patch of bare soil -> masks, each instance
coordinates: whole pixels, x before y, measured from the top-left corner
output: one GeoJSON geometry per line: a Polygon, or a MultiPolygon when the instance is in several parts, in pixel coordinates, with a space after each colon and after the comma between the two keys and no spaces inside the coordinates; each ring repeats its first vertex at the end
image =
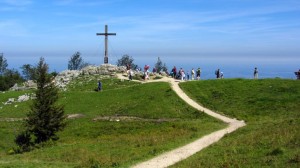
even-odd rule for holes
{"type": "Polygon", "coordinates": [[[95,118],[94,117],[93,121],[114,121],[118,122],[122,121],[123,122],[138,121],[155,122],[159,123],[162,122],[164,122],[175,121],[179,119],[166,118],[152,119],[147,118],[143,118],[131,116],[100,116],[95,118]]]}
{"type": "Polygon", "coordinates": [[[0,118],[0,122],[13,122],[18,121],[22,121],[26,118],[0,118]]]}
{"type": "Polygon", "coordinates": [[[68,114],[67,117],[67,119],[73,119],[82,118],[86,116],[82,114],[68,114]]]}
{"type": "MultiPolygon", "coordinates": [[[[27,118],[0,118],[0,122],[11,122],[22,121],[26,119],[27,118]]],[[[76,119],[85,117],[85,115],[81,114],[68,114],[66,118],[69,119],[76,119]]]]}

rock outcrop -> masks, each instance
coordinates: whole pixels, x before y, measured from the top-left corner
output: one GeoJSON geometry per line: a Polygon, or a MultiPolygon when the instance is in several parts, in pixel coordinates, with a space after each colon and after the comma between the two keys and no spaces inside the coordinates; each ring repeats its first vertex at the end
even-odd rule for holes
{"type": "Polygon", "coordinates": [[[117,73],[122,73],[126,72],[126,67],[124,66],[119,66],[108,64],[103,64],[100,66],[88,66],[82,69],[81,72],[82,75],[109,75],[113,76],[117,73]]]}
{"type": "Polygon", "coordinates": [[[65,88],[69,83],[69,82],[77,77],[81,74],[81,71],[77,70],[66,70],[61,72],[55,77],[54,81],[56,86],[61,89],[65,89],[65,88]]]}
{"type": "MultiPolygon", "coordinates": [[[[126,72],[126,67],[124,66],[120,66],[108,64],[103,64],[99,66],[88,66],[80,70],[65,70],[61,72],[55,77],[53,81],[57,87],[63,90],[65,90],[67,85],[74,79],[81,75],[83,76],[94,75],[100,75],[115,76],[117,72],[118,73],[122,73],[126,72]]],[[[16,84],[9,90],[16,91],[32,89],[33,89],[37,88],[37,84],[34,81],[30,80],[25,82],[21,86],[17,84],[16,84]]]]}
{"type": "Polygon", "coordinates": [[[2,102],[3,105],[8,105],[19,102],[24,102],[29,100],[36,99],[36,95],[33,93],[28,93],[30,94],[25,93],[27,94],[22,95],[17,98],[9,98],[6,102],[2,102]]]}
{"type": "Polygon", "coordinates": [[[103,64],[99,66],[88,66],[80,70],[67,70],[63,71],[56,76],[55,79],[55,83],[58,88],[65,90],[67,85],[74,79],[81,75],[83,76],[96,75],[100,75],[115,76],[117,72],[118,73],[121,73],[126,72],[126,67],[124,66],[119,66],[108,64],[103,64]]]}

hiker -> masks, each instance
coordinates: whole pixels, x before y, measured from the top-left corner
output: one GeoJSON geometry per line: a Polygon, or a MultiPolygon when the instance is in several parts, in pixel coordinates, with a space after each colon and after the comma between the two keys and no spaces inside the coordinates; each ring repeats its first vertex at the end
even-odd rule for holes
{"type": "Polygon", "coordinates": [[[143,77],[144,75],[144,80],[150,79],[149,78],[149,71],[147,69],[145,72],[144,70],[144,74],[143,77]]]}
{"type": "Polygon", "coordinates": [[[215,72],[216,78],[219,79],[220,77],[220,69],[217,69],[215,72]]]}
{"type": "Polygon", "coordinates": [[[128,71],[129,80],[132,80],[133,72],[131,69],[129,70],[128,71]]]}
{"type": "Polygon", "coordinates": [[[182,81],[185,80],[185,73],[183,69],[182,68],[180,69],[181,79],[182,81]]]}
{"type": "Polygon", "coordinates": [[[150,67],[149,65],[145,65],[144,70],[144,80],[150,79],[149,78],[149,71],[148,71],[150,67]]]}
{"type": "Polygon", "coordinates": [[[154,73],[152,74],[156,74],[157,71],[155,67],[154,67],[152,71],[154,73]]]}
{"type": "Polygon", "coordinates": [[[220,72],[220,78],[223,79],[224,77],[223,76],[223,72],[220,72]]]}
{"type": "Polygon", "coordinates": [[[200,80],[201,70],[201,68],[198,68],[196,74],[197,72],[197,80],[200,80]]]}
{"type": "Polygon", "coordinates": [[[297,73],[296,71],[295,74],[298,80],[300,80],[300,68],[297,73]]]}
{"type": "Polygon", "coordinates": [[[182,76],[182,68],[180,68],[180,70],[178,72],[178,78],[180,78],[181,80],[182,76]]]}
{"type": "Polygon", "coordinates": [[[98,87],[97,91],[102,91],[102,84],[100,80],[98,80],[98,87]]]}
{"type": "Polygon", "coordinates": [[[257,67],[255,67],[254,72],[254,79],[258,79],[258,71],[257,67]]]}
{"type": "Polygon", "coordinates": [[[186,80],[189,80],[190,74],[189,76],[189,71],[187,71],[187,75],[185,76],[187,76],[186,80]]]}
{"type": "Polygon", "coordinates": [[[194,80],[194,77],[195,73],[194,68],[192,68],[191,73],[191,80],[194,80]]]}
{"type": "Polygon", "coordinates": [[[177,72],[176,67],[175,65],[172,70],[172,74],[174,79],[176,78],[176,70],[177,72]]]}
{"type": "Polygon", "coordinates": [[[173,79],[173,72],[172,70],[169,74],[169,77],[170,75],[173,79]]]}

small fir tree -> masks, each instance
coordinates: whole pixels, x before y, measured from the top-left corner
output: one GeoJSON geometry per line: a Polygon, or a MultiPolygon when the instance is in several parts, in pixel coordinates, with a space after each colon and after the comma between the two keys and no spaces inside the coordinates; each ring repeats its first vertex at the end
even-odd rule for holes
{"type": "Polygon", "coordinates": [[[31,108],[31,112],[27,115],[28,119],[27,120],[27,127],[32,134],[36,137],[35,142],[38,143],[46,141],[50,139],[57,140],[56,133],[61,130],[65,127],[64,116],[64,110],[62,106],[54,105],[58,99],[58,90],[55,86],[51,81],[51,76],[48,75],[48,65],[45,63],[43,58],[41,58],[38,64],[37,69],[38,74],[37,83],[36,99],[34,100],[31,108]]]}
{"type": "Polygon", "coordinates": [[[157,63],[155,65],[156,71],[159,72],[163,69],[163,64],[161,60],[160,61],[160,57],[158,57],[157,63]]]}
{"type": "Polygon", "coordinates": [[[37,66],[37,83],[36,98],[33,102],[33,105],[31,107],[31,111],[27,114],[27,118],[25,121],[25,132],[21,133],[16,139],[17,145],[22,148],[29,149],[26,145],[31,145],[32,143],[28,142],[33,139],[33,144],[37,144],[51,140],[58,140],[56,133],[64,128],[66,124],[65,119],[63,106],[59,106],[55,104],[58,99],[58,90],[55,86],[51,81],[51,75],[48,75],[48,65],[45,63],[43,58],[41,58],[37,66]],[[33,136],[29,136],[29,134],[33,136]]]}

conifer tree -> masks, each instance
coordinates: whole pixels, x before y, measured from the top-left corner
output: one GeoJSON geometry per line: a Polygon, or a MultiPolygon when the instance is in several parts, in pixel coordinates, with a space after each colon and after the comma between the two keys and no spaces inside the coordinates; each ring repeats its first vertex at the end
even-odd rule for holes
{"type": "Polygon", "coordinates": [[[50,140],[58,140],[56,133],[62,130],[65,126],[65,121],[64,110],[62,106],[55,105],[58,98],[58,90],[55,86],[51,81],[51,77],[48,73],[48,65],[45,63],[43,58],[41,58],[37,66],[37,83],[36,98],[33,102],[33,105],[31,107],[31,111],[27,114],[27,118],[25,124],[25,131],[18,136],[17,136],[16,140],[17,145],[24,149],[29,149],[26,145],[37,144],[50,140]],[[30,143],[27,141],[31,141],[31,138],[34,142],[30,143]],[[31,136],[27,135],[30,134],[31,136]]]}
{"type": "Polygon", "coordinates": [[[27,120],[27,127],[32,134],[36,137],[35,143],[40,143],[46,141],[50,139],[57,140],[56,132],[57,132],[63,129],[65,125],[64,118],[65,120],[64,114],[64,110],[62,106],[54,105],[58,99],[58,90],[55,86],[51,81],[51,77],[48,74],[48,65],[45,63],[43,58],[41,58],[37,66],[37,70],[38,74],[37,83],[36,99],[34,100],[31,108],[31,112],[27,115],[28,119],[27,120]]]}
{"type": "Polygon", "coordinates": [[[163,69],[163,64],[161,60],[160,61],[160,57],[158,57],[157,63],[155,65],[156,71],[159,72],[163,69]]]}

